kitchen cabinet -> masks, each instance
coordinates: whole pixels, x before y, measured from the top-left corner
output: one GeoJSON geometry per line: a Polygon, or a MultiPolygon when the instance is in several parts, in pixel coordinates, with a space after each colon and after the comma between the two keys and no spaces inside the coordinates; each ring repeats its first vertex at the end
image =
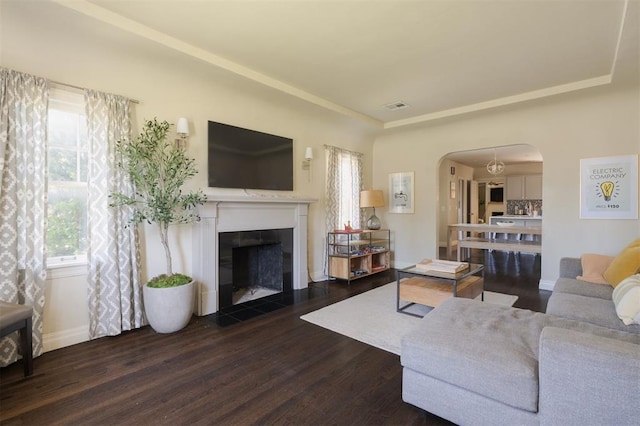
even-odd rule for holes
{"type": "Polygon", "coordinates": [[[508,176],[506,179],[506,200],[535,200],[542,199],[542,175],[523,175],[519,176],[508,176]]]}

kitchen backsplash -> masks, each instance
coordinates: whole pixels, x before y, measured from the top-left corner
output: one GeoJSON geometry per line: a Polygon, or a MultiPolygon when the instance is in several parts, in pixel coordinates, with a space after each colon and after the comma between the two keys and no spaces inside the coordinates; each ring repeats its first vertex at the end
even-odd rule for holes
{"type": "Polygon", "coordinates": [[[542,200],[507,200],[507,206],[506,215],[514,215],[519,214],[518,211],[522,210],[523,214],[526,214],[528,204],[531,203],[532,211],[537,210],[539,215],[542,215],[542,200]]]}

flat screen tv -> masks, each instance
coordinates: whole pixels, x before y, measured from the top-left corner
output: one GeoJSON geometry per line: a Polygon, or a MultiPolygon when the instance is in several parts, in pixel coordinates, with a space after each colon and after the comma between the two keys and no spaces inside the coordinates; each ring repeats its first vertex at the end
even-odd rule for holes
{"type": "Polygon", "coordinates": [[[217,122],[208,121],[208,187],[293,191],[293,140],[289,138],[273,135],[217,122]]]}
{"type": "Polygon", "coordinates": [[[502,187],[493,187],[495,188],[490,188],[490,202],[503,202],[504,196],[504,192],[502,187]]]}

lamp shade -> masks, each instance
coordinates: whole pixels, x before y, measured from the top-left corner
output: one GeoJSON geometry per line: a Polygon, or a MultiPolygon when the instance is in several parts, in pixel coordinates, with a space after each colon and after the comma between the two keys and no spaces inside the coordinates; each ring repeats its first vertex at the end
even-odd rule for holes
{"type": "Polygon", "coordinates": [[[384,206],[384,198],[382,190],[364,190],[366,191],[361,191],[360,196],[360,208],[376,207],[380,207],[384,206]]]}
{"type": "Polygon", "coordinates": [[[180,134],[181,135],[188,136],[189,134],[188,122],[187,118],[181,117],[180,119],[179,117],[176,127],[176,133],[180,134]]]}
{"type": "Polygon", "coordinates": [[[311,147],[307,147],[305,151],[305,159],[308,160],[312,160],[313,158],[313,151],[311,147]]]}

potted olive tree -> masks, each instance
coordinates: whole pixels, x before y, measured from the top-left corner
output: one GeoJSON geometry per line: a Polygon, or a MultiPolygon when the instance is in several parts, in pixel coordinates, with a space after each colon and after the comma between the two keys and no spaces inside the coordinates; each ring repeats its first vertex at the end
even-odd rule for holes
{"type": "Polygon", "coordinates": [[[170,333],[184,328],[188,323],[192,315],[195,294],[193,280],[188,276],[173,273],[171,252],[168,238],[169,224],[184,224],[199,220],[196,207],[206,202],[206,196],[200,191],[183,193],[182,188],[185,181],[197,173],[194,163],[194,159],[186,157],[184,148],[175,145],[166,139],[171,125],[166,121],[159,122],[155,119],[146,121],[140,135],[129,141],[117,141],[116,152],[119,156],[117,166],[129,176],[134,189],[134,194],[112,193],[110,206],[128,206],[133,210],[129,226],[145,222],[157,224],[166,258],[166,274],[155,277],[144,286],[143,293],[146,316],[153,329],[160,333],[170,333]]]}

